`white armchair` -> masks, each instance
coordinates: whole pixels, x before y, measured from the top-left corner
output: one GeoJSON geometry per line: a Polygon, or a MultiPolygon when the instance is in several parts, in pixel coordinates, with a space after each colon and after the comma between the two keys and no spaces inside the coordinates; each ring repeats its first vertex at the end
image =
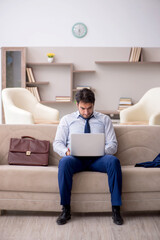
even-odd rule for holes
{"type": "Polygon", "coordinates": [[[144,96],[140,99],[138,103],[120,112],[120,123],[123,124],[143,124],[156,125],[160,125],[160,87],[156,87],[158,88],[153,88],[146,92],[144,96]]]}
{"type": "Polygon", "coordinates": [[[38,100],[34,97],[30,91],[24,88],[7,88],[2,90],[2,98],[4,113],[5,119],[5,123],[8,124],[32,124],[43,123],[45,124],[50,123],[50,124],[54,123],[58,123],[59,119],[59,111],[56,109],[49,107],[46,106],[38,102],[38,100]]]}

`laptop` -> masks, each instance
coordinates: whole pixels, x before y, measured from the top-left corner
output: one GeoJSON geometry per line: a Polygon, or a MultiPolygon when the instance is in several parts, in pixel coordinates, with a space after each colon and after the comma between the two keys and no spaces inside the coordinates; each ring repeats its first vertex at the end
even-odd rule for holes
{"type": "Polygon", "coordinates": [[[71,150],[71,155],[76,156],[80,156],[80,157],[84,156],[88,157],[89,156],[103,156],[105,152],[105,138],[104,133],[84,133],[80,134],[71,134],[71,147],[70,152],[71,150]]]}

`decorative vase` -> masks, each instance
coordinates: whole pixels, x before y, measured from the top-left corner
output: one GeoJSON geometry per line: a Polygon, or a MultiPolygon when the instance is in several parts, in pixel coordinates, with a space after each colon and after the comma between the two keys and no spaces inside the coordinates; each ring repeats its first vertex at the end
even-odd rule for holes
{"type": "Polygon", "coordinates": [[[48,62],[51,63],[52,63],[54,58],[50,57],[48,57],[48,62]]]}

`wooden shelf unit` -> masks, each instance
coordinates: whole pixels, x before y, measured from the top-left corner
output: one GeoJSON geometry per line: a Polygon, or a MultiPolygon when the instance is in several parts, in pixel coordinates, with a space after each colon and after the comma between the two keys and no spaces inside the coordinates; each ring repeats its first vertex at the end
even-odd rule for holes
{"type": "MultiPolygon", "coordinates": [[[[44,104],[61,103],[68,103],[72,102],[73,96],[72,87],[73,89],[73,63],[60,63],[52,62],[54,63],[38,62],[27,62],[26,65],[26,67],[31,67],[34,74],[34,69],[35,67],[42,68],[41,72],[42,71],[46,69],[44,68],[61,67],[67,67],[69,68],[68,72],[69,76],[69,81],[68,85],[70,86],[70,91],[69,89],[67,90],[71,93],[70,94],[69,96],[71,100],[69,101],[57,101],[53,99],[54,100],[45,100],[42,96],[42,100],[40,102],[44,104]]],[[[48,81],[35,81],[37,82],[29,83],[31,82],[26,82],[26,86],[34,87],[35,86],[39,87],[44,85],[48,85],[52,82],[48,81]]],[[[61,88],[63,91],[62,84],[58,87],[61,88]]],[[[60,95],[64,95],[64,96],[66,95],[62,94],[60,95]]],[[[41,90],[42,92],[42,89],[41,90]]],[[[68,94],[67,95],[68,97],[68,94]]],[[[55,97],[56,99],[56,96],[55,97]]]]}
{"type": "MultiPolygon", "coordinates": [[[[34,67],[38,66],[39,67],[46,67],[63,66],[61,67],[66,66],[70,67],[70,77],[71,93],[70,98],[71,96],[71,101],[60,101],[52,100],[54,101],[46,100],[41,100],[41,103],[45,104],[60,103],[71,103],[73,99],[73,92],[75,92],[79,90],[77,89],[73,89],[73,82],[74,74],[79,74],[94,73],[97,71],[93,70],[73,70],[73,63],[55,63],[57,62],[49,63],[45,63],[31,62],[27,62],[26,66],[29,67],[33,68],[33,73],[34,71],[34,67]]],[[[45,85],[49,84],[49,81],[38,82],[38,81],[34,83],[26,82],[26,86],[32,87],[33,86],[37,86],[45,85]]]]}

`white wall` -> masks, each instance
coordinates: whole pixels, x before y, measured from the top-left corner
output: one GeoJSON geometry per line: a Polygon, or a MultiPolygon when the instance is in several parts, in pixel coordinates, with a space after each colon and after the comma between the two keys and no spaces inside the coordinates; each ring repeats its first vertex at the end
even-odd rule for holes
{"type": "Polygon", "coordinates": [[[118,46],[129,46],[156,47],[160,46],[160,30],[159,26],[160,18],[160,0],[78,0],[80,1],[72,0],[0,0],[0,47],[3,46],[107,46],[111,47],[118,46]],[[78,39],[73,36],[71,31],[73,24],[80,21],[83,22],[88,26],[88,33],[86,37],[82,39],[78,39]]]}
{"type": "MultiPolygon", "coordinates": [[[[74,0],[0,0],[0,47],[5,46],[28,46],[59,47],[80,46],[89,47],[129,47],[133,46],[152,47],[160,47],[160,29],[159,25],[160,21],[160,0],[74,0]],[[86,23],[88,29],[88,33],[85,38],[80,39],[76,38],[72,35],[72,26],[78,21],[86,23]]],[[[0,75],[0,88],[1,86],[1,73],[0,75]]]]}

